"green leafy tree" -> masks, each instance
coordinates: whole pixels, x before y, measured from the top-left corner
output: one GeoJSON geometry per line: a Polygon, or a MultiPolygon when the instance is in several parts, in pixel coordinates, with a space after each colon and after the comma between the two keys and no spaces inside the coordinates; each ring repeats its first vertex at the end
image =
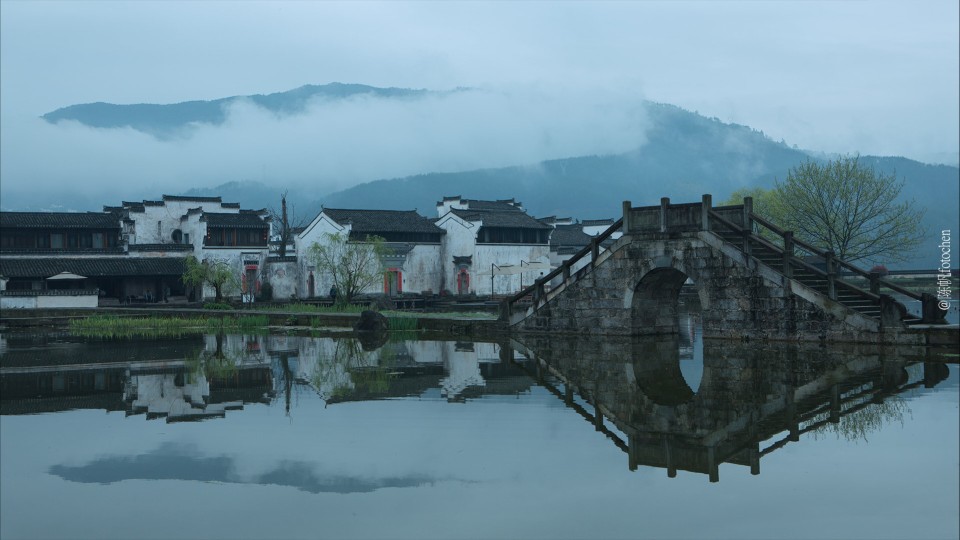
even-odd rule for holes
{"type": "Polygon", "coordinates": [[[356,241],[341,233],[325,233],[322,242],[314,242],[308,250],[309,256],[319,272],[329,275],[337,292],[336,303],[342,306],[347,304],[360,293],[380,282],[383,278],[384,269],[381,260],[391,252],[381,236],[367,236],[364,241],[356,241]]]}
{"type": "Polygon", "coordinates": [[[750,188],[735,192],[727,203],[740,204],[745,196],[753,197],[754,212],[786,230],[793,231],[797,238],[849,261],[868,260],[905,260],[922,240],[925,232],[921,224],[924,213],[914,202],[898,200],[904,184],[893,175],[886,175],[860,163],[858,157],[843,157],[823,164],[809,161],[790,170],[785,180],[777,183],[775,189],[750,188]]]}
{"type": "Polygon", "coordinates": [[[204,259],[202,262],[192,255],[185,259],[186,269],[182,278],[183,284],[198,287],[209,285],[215,290],[215,302],[222,302],[224,293],[229,293],[239,288],[240,280],[227,261],[220,259],[204,259]]]}
{"type": "Polygon", "coordinates": [[[758,215],[767,219],[775,224],[779,224],[782,220],[783,214],[783,209],[776,190],[770,190],[758,187],[744,188],[734,191],[728,199],[721,204],[726,205],[736,205],[743,204],[743,199],[750,196],[753,200],[753,212],[758,215]]]}
{"type": "Polygon", "coordinates": [[[776,183],[777,199],[782,208],[784,225],[798,236],[823,249],[832,251],[840,258],[852,261],[882,257],[891,260],[905,260],[922,240],[924,233],[921,223],[924,212],[911,201],[897,202],[904,183],[892,175],[887,175],[861,164],[858,157],[843,157],[823,164],[811,161],[791,169],[785,181],[776,183]]]}

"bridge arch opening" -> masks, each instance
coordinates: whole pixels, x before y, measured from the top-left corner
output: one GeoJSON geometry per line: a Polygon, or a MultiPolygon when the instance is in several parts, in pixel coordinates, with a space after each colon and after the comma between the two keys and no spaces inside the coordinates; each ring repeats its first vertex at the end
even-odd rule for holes
{"type": "Polygon", "coordinates": [[[660,267],[647,272],[637,284],[633,292],[631,308],[632,335],[648,335],[679,334],[681,330],[680,319],[682,314],[689,313],[692,307],[699,314],[699,299],[696,294],[684,294],[683,308],[681,305],[681,293],[686,283],[689,291],[693,284],[691,279],[682,271],[669,267],[660,267]]]}
{"type": "MultiPolygon", "coordinates": [[[[633,335],[641,338],[645,336],[669,339],[671,361],[669,371],[676,376],[677,382],[683,382],[690,395],[697,393],[703,374],[701,303],[699,290],[687,274],[673,267],[658,267],[646,273],[636,285],[631,300],[631,322],[633,335]]],[[[663,342],[657,346],[661,358],[667,351],[663,342]]],[[[676,392],[676,399],[687,392],[676,392]]]]}

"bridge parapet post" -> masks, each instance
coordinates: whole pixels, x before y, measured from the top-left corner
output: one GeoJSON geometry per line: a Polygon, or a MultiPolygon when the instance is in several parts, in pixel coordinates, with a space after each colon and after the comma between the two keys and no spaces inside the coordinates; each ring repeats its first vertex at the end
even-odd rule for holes
{"type": "Polygon", "coordinates": [[[788,278],[793,278],[792,264],[792,260],[794,257],[794,235],[792,231],[785,231],[783,235],[784,244],[783,261],[783,273],[788,278]]]}
{"type": "Polygon", "coordinates": [[[702,196],[701,211],[701,230],[706,231],[710,231],[709,215],[712,208],[712,194],[705,194],[702,196]]]}
{"type": "Polygon", "coordinates": [[[668,219],[667,219],[670,200],[668,197],[662,197],[660,205],[660,232],[666,232],[668,227],[668,219]]]}
{"type": "Polygon", "coordinates": [[[571,272],[569,261],[569,260],[563,262],[561,268],[562,266],[562,278],[565,283],[568,279],[569,280],[571,272]]]}
{"type": "Polygon", "coordinates": [[[629,234],[630,230],[630,215],[632,206],[630,201],[623,201],[622,204],[623,215],[622,220],[622,230],[623,234],[629,234]]]}
{"type": "Polygon", "coordinates": [[[869,291],[873,294],[880,295],[880,273],[873,271],[869,273],[869,291]]]}
{"type": "Polygon", "coordinates": [[[742,211],[743,215],[742,219],[743,225],[743,251],[747,256],[751,256],[751,248],[750,239],[753,229],[753,221],[752,217],[753,203],[752,197],[744,197],[744,202],[742,211]]]}
{"type": "Polygon", "coordinates": [[[827,277],[827,281],[828,297],[832,300],[837,300],[836,283],[836,270],[835,255],[833,251],[828,251],[824,254],[827,277]]]}
{"type": "Polygon", "coordinates": [[[600,246],[596,236],[591,241],[591,268],[595,268],[597,264],[599,256],[599,248],[600,246]]]}

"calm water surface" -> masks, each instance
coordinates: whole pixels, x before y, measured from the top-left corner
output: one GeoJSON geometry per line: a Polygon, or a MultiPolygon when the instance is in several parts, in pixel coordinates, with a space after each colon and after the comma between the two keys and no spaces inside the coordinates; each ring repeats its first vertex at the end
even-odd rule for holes
{"type": "Polygon", "coordinates": [[[523,342],[417,341],[362,345],[354,340],[289,336],[210,336],[148,340],[87,340],[66,336],[0,335],[0,537],[10,538],[958,538],[960,470],[957,364],[924,361],[924,351],[751,345],[701,340],[695,318],[685,319],[683,334],[671,339],[602,340],[526,338],[523,342]]]}

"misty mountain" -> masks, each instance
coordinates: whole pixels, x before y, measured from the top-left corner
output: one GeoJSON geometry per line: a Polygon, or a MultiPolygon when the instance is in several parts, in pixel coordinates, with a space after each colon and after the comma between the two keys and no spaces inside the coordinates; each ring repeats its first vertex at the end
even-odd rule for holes
{"type": "MultiPolygon", "coordinates": [[[[325,206],[351,208],[404,209],[416,208],[428,215],[432,214],[435,203],[443,195],[459,195],[472,198],[516,198],[534,215],[570,216],[587,219],[613,217],[619,214],[622,200],[630,200],[635,206],[659,204],[660,197],[670,197],[673,202],[697,202],[704,193],[712,193],[717,204],[742,187],[772,187],[776,179],[784,179],[791,168],[808,160],[827,159],[772,140],[759,131],[741,125],[724,123],[671,105],[649,104],[649,116],[652,122],[645,145],[633,151],[616,155],[575,157],[548,161],[530,165],[452,173],[434,173],[366,183],[323,197],[325,206]]],[[[941,202],[956,199],[960,182],[960,169],[952,166],[923,164],[906,158],[862,156],[861,161],[881,172],[892,174],[905,181],[903,195],[929,208],[928,215],[956,215],[956,205],[941,202]]]]}
{"type": "Polygon", "coordinates": [[[197,124],[221,125],[227,120],[229,105],[241,101],[247,101],[278,115],[293,115],[304,112],[313,100],[332,100],[363,96],[386,98],[417,98],[434,92],[420,89],[380,88],[357,84],[330,83],[322,85],[305,85],[289,91],[260,95],[236,96],[205,101],[201,100],[170,104],[114,104],[101,102],[73,105],[58,109],[42,116],[46,122],[75,121],[89,127],[102,128],[131,128],[163,139],[172,137],[197,124]]]}
{"type": "MultiPolygon", "coordinates": [[[[619,216],[622,201],[629,200],[635,205],[656,205],[663,196],[675,202],[698,201],[703,193],[712,193],[717,204],[742,187],[772,187],[776,179],[784,179],[791,168],[810,159],[826,160],[828,153],[806,151],[772,140],[761,131],[746,126],[724,122],[670,105],[650,102],[645,103],[644,143],[629,151],[605,155],[582,155],[505,167],[449,172],[431,172],[364,183],[330,194],[283,179],[260,182],[246,180],[194,188],[181,194],[198,196],[219,195],[246,208],[278,208],[281,192],[289,190],[289,201],[299,217],[311,219],[322,207],[415,210],[426,216],[435,216],[435,204],[442,196],[459,195],[470,198],[520,200],[532,215],[589,219],[619,216]]],[[[437,92],[333,83],[320,86],[308,85],[288,92],[166,105],[125,105],[93,104],[69,106],[44,116],[48,123],[71,119],[96,128],[131,127],[163,138],[198,123],[218,124],[225,121],[231,101],[247,100],[277,115],[295,115],[306,111],[312,100],[334,100],[365,96],[394,99],[418,99],[437,92]]],[[[926,164],[899,157],[861,156],[863,162],[906,182],[902,195],[927,209],[925,224],[931,232],[931,245],[923,248],[933,254],[933,232],[958,227],[958,200],[960,196],[960,167],[926,164]]],[[[143,198],[155,198],[161,194],[149,192],[143,198]]]]}

